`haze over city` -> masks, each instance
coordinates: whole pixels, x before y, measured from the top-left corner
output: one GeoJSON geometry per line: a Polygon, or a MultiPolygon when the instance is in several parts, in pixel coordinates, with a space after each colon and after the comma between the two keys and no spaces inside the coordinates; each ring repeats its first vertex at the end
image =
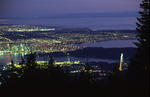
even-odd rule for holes
{"type": "Polygon", "coordinates": [[[74,28],[79,28],[84,27],[89,28],[95,30],[99,30],[114,29],[112,30],[119,29],[126,29],[135,30],[136,26],[136,17],[138,17],[138,11],[140,10],[139,6],[140,0],[111,0],[109,1],[103,0],[58,0],[16,0],[8,1],[10,0],[1,0],[0,2],[1,6],[0,11],[0,24],[36,24],[45,25],[56,26],[74,28]],[[97,22],[100,21],[102,22],[97,22]]]}

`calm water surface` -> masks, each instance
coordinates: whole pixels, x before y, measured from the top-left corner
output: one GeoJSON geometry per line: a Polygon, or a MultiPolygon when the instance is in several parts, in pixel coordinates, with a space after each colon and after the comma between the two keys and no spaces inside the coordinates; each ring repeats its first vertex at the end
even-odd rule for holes
{"type": "Polygon", "coordinates": [[[136,45],[134,43],[139,41],[135,40],[111,40],[109,41],[98,42],[92,43],[83,43],[78,46],[94,47],[98,47],[109,48],[122,48],[131,47],[136,48],[136,45]]]}
{"type": "Polygon", "coordinates": [[[0,24],[30,24],[47,25],[52,26],[69,27],[78,27],[82,28],[83,27],[87,27],[94,30],[106,30],[115,29],[113,30],[120,29],[128,29],[135,30],[136,28],[136,17],[96,17],[92,18],[55,18],[39,19],[4,19],[6,20],[0,19],[0,24]]]}
{"type": "MultiPolygon", "coordinates": [[[[113,40],[109,41],[100,42],[92,43],[84,43],[79,45],[82,46],[93,47],[97,47],[112,48],[121,48],[130,47],[134,47],[135,49],[136,45],[135,47],[134,42],[137,42],[137,40],[113,40]]],[[[3,54],[5,55],[0,55],[0,65],[4,65],[8,64],[11,60],[15,60],[13,61],[19,62],[21,55],[17,54],[19,55],[12,55],[14,54],[9,55],[7,54],[3,54]]],[[[88,57],[88,62],[106,62],[110,63],[119,62],[119,58],[118,60],[102,59],[93,58],[89,58],[88,57]]],[[[85,62],[87,59],[87,58],[80,58],[74,57],[70,57],[70,60],[73,61],[78,61],[85,62]]],[[[58,57],[54,58],[56,61],[66,61],[69,59],[66,57],[58,57]]],[[[42,58],[38,58],[38,60],[46,60],[48,59],[42,58]]]]}

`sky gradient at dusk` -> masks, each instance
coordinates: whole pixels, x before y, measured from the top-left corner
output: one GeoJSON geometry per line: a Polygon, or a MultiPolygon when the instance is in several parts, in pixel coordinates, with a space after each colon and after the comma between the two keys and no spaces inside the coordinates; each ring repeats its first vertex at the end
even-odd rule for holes
{"type": "Polygon", "coordinates": [[[47,16],[51,16],[59,14],[78,13],[90,13],[107,12],[105,13],[114,12],[124,12],[133,11],[137,12],[139,9],[139,4],[140,0],[0,0],[0,17],[26,17],[47,16]]]}

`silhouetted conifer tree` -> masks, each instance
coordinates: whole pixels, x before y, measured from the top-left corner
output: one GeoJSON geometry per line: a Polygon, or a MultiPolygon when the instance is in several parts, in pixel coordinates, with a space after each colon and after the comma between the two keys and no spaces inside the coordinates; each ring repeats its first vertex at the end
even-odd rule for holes
{"type": "Polygon", "coordinates": [[[23,56],[21,56],[21,62],[18,64],[22,65],[25,64],[25,61],[23,56]]]}
{"type": "Polygon", "coordinates": [[[121,77],[118,64],[116,63],[114,64],[115,66],[109,78],[109,83],[113,89],[114,86],[115,88],[120,85],[121,77]]]}
{"type": "Polygon", "coordinates": [[[37,65],[36,60],[36,55],[32,53],[28,55],[27,58],[27,63],[26,64],[28,69],[33,69],[31,70],[35,69],[36,65],[37,65]]]}
{"type": "Polygon", "coordinates": [[[90,65],[87,63],[83,66],[83,70],[81,70],[79,77],[79,79],[81,86],[85,87],[89,87],[90,85],[91,75],[90,70],[92,69],[90,65]]]}
{"type": "Polygon", "coordinates": [[[149,87],[148,83],[149,85],[149,43],[150,33],[149,35],[150,31],[150,8],[149,10],[150,6],[150,1],[148,0],[142,0],[142,4],[141,2],[140,6],[142,9],[143,10],[138,13],[142,16],[136,19],[138,20],[137,26],[137,30],[139,33],[137,37],[138,37],[138,42],[136,44],[138,48],[138,52],[134,59],[133,60],[132,59],[129,67],[129,71],[128,76],[130,81],[129,81],[132,87],[133,84],[133,87],[139,87],[136,89],[140,89],[138,90],[139,92],[137,93],[143,92],[143,97],[145,96],[147,91],[149,87]]]}
{"type": "Polygon", "coordinates": [[[53,58],[51,57],[53,56],[49,56],[50,60],[49,58],[48,65],[48,67],[49,69],[53,67],[54,67],[54,62],[55,62],[53,58]]]}
{"type": "Polygon", "coordinates": [[[11,60],[9,67],[10,70],[14,70],[15,69],[14,62],[15,61],[11,60]]]}

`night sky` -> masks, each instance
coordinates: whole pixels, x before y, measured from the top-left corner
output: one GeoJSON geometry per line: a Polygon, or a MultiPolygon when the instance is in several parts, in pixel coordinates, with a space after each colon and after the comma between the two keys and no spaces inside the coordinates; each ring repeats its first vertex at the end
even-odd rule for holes
{"type": "Polygon", "coordinates": [[[137,12],[139,9],[139,4],[140,0],[0,0],[0,17],[34,17],[49,16],[70,13],[87,13],[104,12],[108,13],[111,12],[124,12],[133,11],[137,12]]]}

